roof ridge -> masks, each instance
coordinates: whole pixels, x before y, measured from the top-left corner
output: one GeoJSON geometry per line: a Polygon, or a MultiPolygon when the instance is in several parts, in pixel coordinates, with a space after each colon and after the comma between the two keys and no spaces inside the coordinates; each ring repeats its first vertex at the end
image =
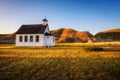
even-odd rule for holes
{"type": "Polygon", "coordinates": [[[41,24],[22,24],[26,26],[29,25],[27,26],[32,25],[43,25],[41,24]]]}

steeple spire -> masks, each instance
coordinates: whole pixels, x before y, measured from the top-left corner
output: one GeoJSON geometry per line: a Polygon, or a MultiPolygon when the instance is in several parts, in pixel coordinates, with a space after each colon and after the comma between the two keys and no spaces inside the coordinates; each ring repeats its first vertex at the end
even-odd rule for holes
{"type": "Polygon", "coordinates": [[[41,21],[43,21],[43,25],[46,25],[48,22],[47,18],[46,20],[46,15],[45,18],[41,21]]]}
{"type": "Polygon", "coordinates": [[[46,22],[48,22],[47,18],[46,20],[46,15],[45,18],[41,21],[46,22]]]}

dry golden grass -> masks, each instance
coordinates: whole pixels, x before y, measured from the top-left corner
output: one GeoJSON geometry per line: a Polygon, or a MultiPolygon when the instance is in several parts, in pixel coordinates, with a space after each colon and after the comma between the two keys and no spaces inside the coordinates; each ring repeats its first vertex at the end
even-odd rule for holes
{"type": "Polygon", "coordinates": [[[57,46],[61,47],[59,46],[64,47],[69,47],[67,46],[72,47],[88,47],[92,46],[105,47],[119,47],[120,46],[120,42],[89,42],[87,43],[71,43],[73,44],[69,43],[57,43],[56,46],[57,46]]]}
{"type": "MultiPolygon", "coordinates": [[[[87,51],[82,48],[87,47],[92,45],[88,43],[83,45],[82,43],[65,43],[63,44],[57,44],[57,47],[44,48],[36,47],[16,47],[13,45],[0,45],[0,80],[119,80],[120,78],[119,73],[120,75],[120,52],[119,50],[115,51],[114,50],[100,51],[87,51]]],[[[106,46],[109,44],[107,43],[106,43],[103,45],[103,43],[94,43],[94,46],[98,45],[101,46],[106,46]]],[[[113,45],[116,46],[120,44],[112,43],[111,44],[111,45],[113,48],[113,45]]]]}

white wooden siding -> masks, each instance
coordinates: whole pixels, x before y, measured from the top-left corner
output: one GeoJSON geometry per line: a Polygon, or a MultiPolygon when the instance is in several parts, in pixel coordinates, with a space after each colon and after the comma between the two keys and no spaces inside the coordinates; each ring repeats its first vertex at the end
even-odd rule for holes
{"type": "Polygon", "coordinates": [[[44,46],[44,42],[43,39],[44,35],[42,34],[18,34],[16,36],[16,46],[44,46]],[[26,43],[24,40],[24,36],[28,36],[28,41],[26,43]],[[38,35],[39,37],[39,42],[36,42],[36,36],[38,35]],[[33,42],[30,42],[30,36],[33,36],[33,42]],[[22,42],[19,41],[19,36],[22,36],[22,42]]]}
{"type": "Polygon", "coordinates": [[[44,34],[16,34],[16,46],[54,46],[55,45],[55,39],[54,36],[49,36],[47,37],[47,36],[44,36],[44,34]],[[24,41],[25,36],[28,36],[28,41],[26,42],[24,41]],[[30,42],[30,36],[33,36],[33,42],[30,42]],[[39,36],[39,42],[36,42],[36,36],[39,36]],[[19,41],[20,36],[22,36],[22,42],[19,41]],[[49,37],[49,38],[48,38],[49,37]]]}
{"type": "Polygon", "coordinates": [[[44,36],[45,47],[46,46],[54,46],[55,44],[54,36],[44,36]]]}

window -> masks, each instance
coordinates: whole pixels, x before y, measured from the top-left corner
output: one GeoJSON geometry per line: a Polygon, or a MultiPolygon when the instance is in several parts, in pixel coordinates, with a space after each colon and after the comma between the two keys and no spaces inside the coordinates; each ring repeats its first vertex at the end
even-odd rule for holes
{"type": "Polygon", "coordinates": [[[19,36],[19,42],[22,42],[22,36],[19,36]]]}
{"type": "Polygon", "coordinates": [[[25,42],[27,42],[28,41],[28,37],[26,35],[25,37],[25,42]]]}
{"type": "Polygon", "coordinates": [[[39,36],[36,36],[36,42],[39,42],[39,36]]]}
{"type": "Polygon", "coordinates": [[[33,36],[30,36],[30,42],[33,42],[33,36]]]}

